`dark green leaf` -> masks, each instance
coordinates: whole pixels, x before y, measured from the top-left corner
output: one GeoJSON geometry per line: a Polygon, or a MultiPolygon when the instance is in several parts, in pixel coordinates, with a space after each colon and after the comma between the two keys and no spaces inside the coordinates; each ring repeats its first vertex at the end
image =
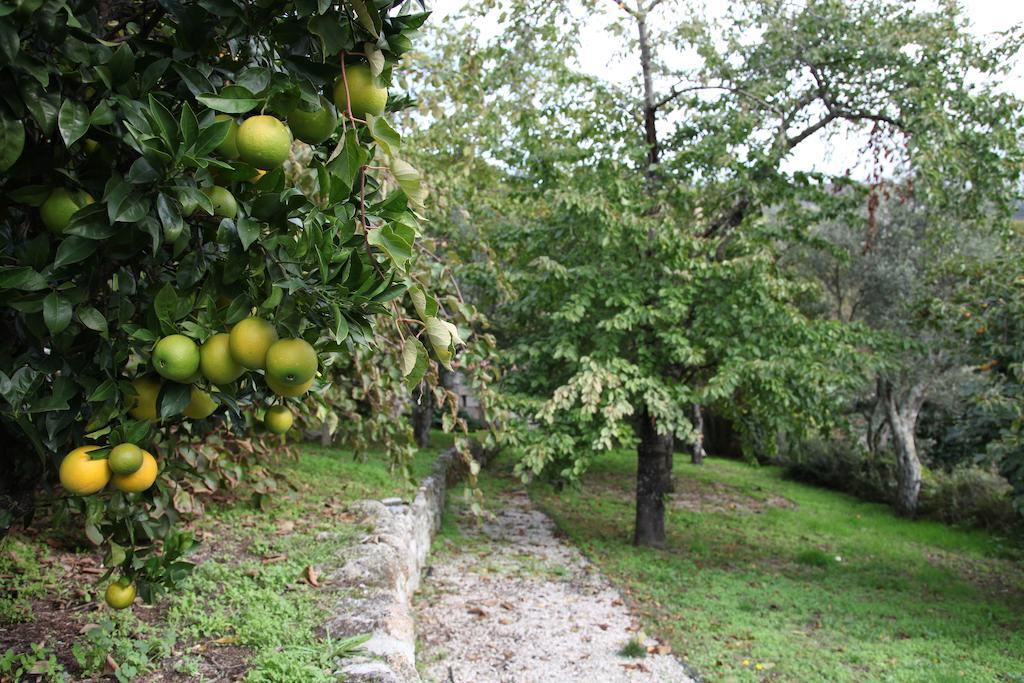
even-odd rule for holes
{"type": "Polygon", "coordinates": [[[375,38],[379,37],[382,26],[382,21],[378,11],[372,0],[347,0],[347,2],[354,10],[358,19],[360,24],[375,38]]]}
{"type": "Polygon", "coordinates": [[[52,334],[58,334],[68,327],[72,316],[73,308],[70,302],[60,294],[56,292],[52,292],[43,299],[43,310],[44,322],[52,334]]]}
{"type": "Polygon", "coordinates": [[[48,285],[47,279],[29,267],[12,267],[6,266],[0,268],[0,290],[9,289],[13,289],[25,291],[35,291],[46,289],[48,285]]]}
{"type": "Polygon", "coordinates": [[[83,104],[70,100],[65,100],[60,108],[58,116],[58,124],[61,134],[66,146],[69,147],[86,133],[89,127],[89,111],[83,104]]]}
{"type": "Polygon", "coordinates": [[[184,148],[189,150],[196,142],[198,137],[199,127],[198,121],[188,102],[185,102],[182,106],[180,117],[180,127],[184,148]]]}
{"type": "Polygon", "coordinates": [[[195,156],[200,157],[208,154],[224,141],[230,129],[231,122],[222,120],[214,122],[202,129],[196,142],[194,152],[195,156]]]}
{"type": "Polygon", "coordinates": [[[91,306],[80,306],[77,311],[77,315],[80,322],[88,329],[98,332],[105,337],[108,330],[107,320],[98,310],[91,306]]]}
{"type": "Polygon", "coordinates": [[[242,244],[243,250],[247,251],[250,245],[259,238],[262,227],[261,223],[253,219],[247,217],[239,220],[236,224],[237,233],[242,244]]]}
{"type": "Polygon", "coordinates": [[[58,268],[82,261],[96,251],[98,243],[91,239],[75,235],[65,237],[65,238],[58,247],[53,267],[58,268]]]}
{"type": "Polygon", "coordinates": [[[9,23],[5,20],[0,20],[0,58],[0,62],[12,62],[18,53],[20,48],[20,39],[17,30],[9,23]]]}
{"type": "Polygon", "coordinates": [[[191,385],[172,382],[166,382],[161,389],[158,402],[158,414],[161,419],[165,419],[178,415],[186,408],[190,401],[191,395],[191,385]]]}
{"type": "Polygon", "coordinates": [[[25,139],[24,127],[21,121],[15,120],[0,112],[0,171],[6,171],[19,159],[23,150],[25,139]]]}
{"type": "Polygon", "coordinates": [[[232,114],[238,114],[247,113],[261,104],[263,100],[255,98],[229,98],[211,94],[203,94],[196,97],[199,102],[216,111],[232,114]]]}

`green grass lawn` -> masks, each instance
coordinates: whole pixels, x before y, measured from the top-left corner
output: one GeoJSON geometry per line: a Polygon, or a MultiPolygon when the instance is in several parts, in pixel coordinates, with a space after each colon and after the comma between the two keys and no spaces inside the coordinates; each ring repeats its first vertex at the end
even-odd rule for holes
{"type": "Polygon", "coordinates": [[[635,454],[618,451],[598,459],[579,488],[557,493],[546,484],[533,484],[531,494],[577,545],[632,599],[649,632],[663,638],[708,681],[1024,681],[1024,574],[1019,550],[987,533],[895,518],[887,507],[865,503],[845,495],[784,480],[779,469],[711,458],[701,467],[676,458],[676,489],[667,518],[669,548],[661,551],[630,546],[634,511],[635,454]]]}
{"type": "MultiPolygon", "coordinates": [[[[381,454],[372,452],[366,462],[357,462],[345,450],[304,444],[299,459],[282,462],[275,470],[285,482],[265,509],[255,509],[244,494],[226,503],[208,505],[205,515],[190,525],[201,542],[192,558],[198,566],[177,592],[163,597],[154,608],[141,605],[120,614],[92,601],[102,601],[101,587],[92,586],[95,576],[80,571],[93,557],[49,547],[45,527],[6,538],[0,547],[0,574],[6,584],[0,594],[0,627],[23,630],[35,636],[18,647],[0,648],[0,681],[21,669],[44,671],[43,680],[71,680],[71,675],[96,675],[103,671],[108,653],[119,666],[120,681],[154,673],[204,681],[223,676],[230,680],[305,682],[334,681],[332,658],[347,646],[321,630],[331,602],[338,597],[324,581],[327,573],[344,562],[344,547],[366,533],[347,512],[348,503],[364,498],[413,497],[414,485],[392,472],[381,454]]],[[[438,453],[452,444],[452,436],[434,433],[431,448],[420,451],[410,466],[416,481],[428,473],[438,453]]]]}

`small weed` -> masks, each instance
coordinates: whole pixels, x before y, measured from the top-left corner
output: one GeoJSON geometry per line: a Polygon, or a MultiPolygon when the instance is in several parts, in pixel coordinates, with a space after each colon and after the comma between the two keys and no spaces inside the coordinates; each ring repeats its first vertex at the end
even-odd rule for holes
{"type": "Polygon", "coordinates": [[[646,646],[638,638],[632,638],[623,645],[618,652],[619,656],[627,658],[642,658],[646,656],[647,652],[646,646]]]}
{"type": "Polygon", "coordinates": [[[0,657],[0,675],[0,680],[7,680],[6,675],[10,675],[14,681],[18,681],[36,677],[40,680],[52,683],[71,681],[70,677],[53,652],[43,644],[32,643],[30,652],[18,654],[9,649],[0,657]]]}

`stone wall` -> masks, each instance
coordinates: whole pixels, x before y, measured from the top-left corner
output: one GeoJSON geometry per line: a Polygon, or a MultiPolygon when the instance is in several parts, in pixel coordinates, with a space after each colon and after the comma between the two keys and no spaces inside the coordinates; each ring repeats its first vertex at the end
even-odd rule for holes
{"type": "MultiPolygon", "coordinates": [[[[368,633],[372,636],[363,646],[370,655],[347,658],[341,662],[341,672],[348,681],[391,683],[420,682],[415,666],[415,633],[411,600],[420,583],[421,574],[434,537],[441,524],[446,488],[465,476],[465,463],[453,449],[439,455],[431,475],[422,481],[411,504],[395,499],[361,501],[352,508],[361,523],[369,527],[370,531],[360,544],[353,547],[344,565],[330,576],[330,581],[343,595],[332,610],[332,616],[326,625],[331,638],[340,638],[368,633]]],[[[489,454],[474,447],[474,457],[482,462],[489,454]]]]}

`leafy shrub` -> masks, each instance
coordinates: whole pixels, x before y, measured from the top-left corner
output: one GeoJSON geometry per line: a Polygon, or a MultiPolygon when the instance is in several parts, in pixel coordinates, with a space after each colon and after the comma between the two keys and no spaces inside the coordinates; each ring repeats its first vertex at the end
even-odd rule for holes
{"type": "Polygon", "coordinates": [[[1009,532],[1019,528],[1020,520],[1013,507],[1010,495],[1012,489],[1008,482],[997,472],[977,466],[962,466],[949,471],[940,470],[930,471],[923,481],[919,502],[919,512],[924,516],[951,524],[964,524],[981,528],[1009,532]]]}
{"type": "MultiPolygon", "coordinates": [[[[968,465],[948,470],[923,468],[918,515],[950,524],[958,524],[1012,533],[1020,528],[1020,519],[1013,508],[1010,484],[995,471],[968,465]]],[[[890,452],[884,452],[876,457],[857,445],[842,439],[823,440],[815,439],[801,442],[779,461],[787,477],[794,480],[845,492],[864,500],[889,504],[895,501],[896,477],[895,456],[890,452]]]]}
{"type": "Polygon", "coordinates": [[[810,439],[796,445],[781,461],[787,476],[794,480],[846,492],[862,499],[877,502],[890,502],[894,497],[896,480],[895,459],[891,454],[884,454],[876,458],[871,456],[869,452],[845,440],[810,439]]]}

